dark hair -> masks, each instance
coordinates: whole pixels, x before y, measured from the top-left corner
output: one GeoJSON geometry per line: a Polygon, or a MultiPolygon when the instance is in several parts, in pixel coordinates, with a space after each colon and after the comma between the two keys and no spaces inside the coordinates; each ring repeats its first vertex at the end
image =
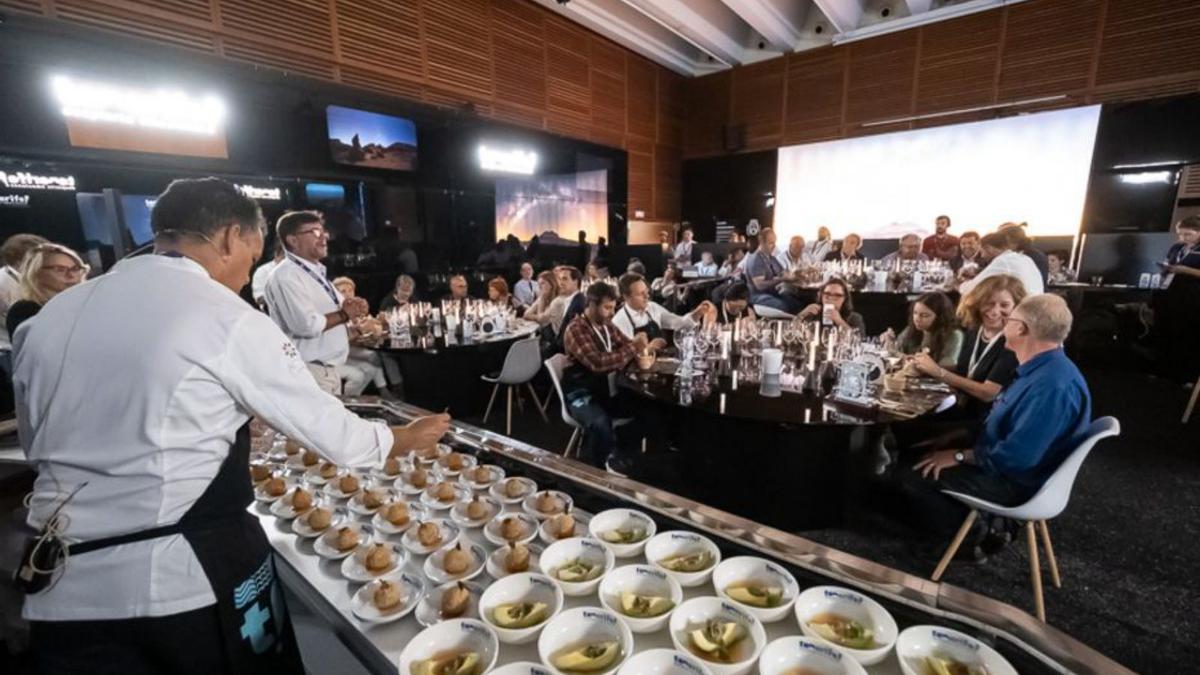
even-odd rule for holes
{"type": "Polygon", "coordinates": [[[1004,232],[993,232],[982,237],[981,242],[982,245],[1005,250],[1011,250],[1010,240],[1004,232]]]}
{"type": "Polygon", "coordinates": [[[629,295],[633,285],[639,282],[645,282],[644,276],[635,272],[628,272],[619,278],[618,283],[619,291],[624,298],[629,295]]]}
{"type": "Polygon", "coordinates": [[[750,297],[749,289],[745,283],[738,282],[731,285],[726,291],[724,298],[725,301],[731,301],[743,300],[748,302],[750,297]]]}
{"type": "Polygon", "coordinates": [[[317,211],[289,211],[282,214],[276,222],[276,236],[286,250],[287,248],[286,238],[299,232],[300,228],[307,224],[323,222],[323,216],[317,211]]]}
{"type": "Polygon", "coordinates": [[[980,237],[979,233],[973,230],[969,230],[962,232],[959,236],[960,241],[965,238],[969,237],[979,239],[980,237]]]}
{"type": "Polygon", "coordinates": [[[610,284],[603,282],[596,282],[589,285],[586,292],[586,297],[589,304],[599,304],[606,301],[614,301],[618,300],[617,290],[613,288],[610,284]]]}
{"type": "Polygon", "coordinates": [[[569,265],[560,265],[558,269],[566,271],[572,279],[577,283],[581,280],[582,276],[581,272],[577,267],[569,265]]]}
{"type": "Polygon", "coordinates": [[[1182,219],[1176,224],[1176,228],[1179,228],[1193,230],[1200,230],[1200,214],[1195,214],[1182,219]]]}
{"type": "Polygon", "coordinates": [[[928,345],[931,357],[936,363],[942,360],[944,350],[951,334],[956,330],[955,309],[954,305],[944,293],[938,292],[929,292],[921,295],[910,305],[908,315],[908,326],[915,335],[920,336],[921,332],[915,327],[912,316],[915,305],[919,303],[925,306],[935,314],[934,322],[929,331],[930,336],[928,345]]]}
{"type": "Polygon", "coordinates": [[[232,183],[212,177],[198,179],[178,179],[171,182],[166,189],[157,199],[151,213],[151,228],[155,235],[176,236],[184,234],[212,235],[224,227],[235,224],[247,229],[252,228],[262,231],[263,219],[258,203],[241,193],[232,183]]]}
{"type": "Polygon", "coordinates": [[[1047,252],[1047,256],[1054,256],[1059,258],[1064,263],[1068,261],[1069,253],[1066,249],[1054,249],[1047,252]]]}
{"type": "Polygon", "coordinates": [[[844,296],[844,301],[839,312],[843,319],[848,319],[850,315],[854,310],[851,289],[847,282],[842,279],[837,277],[832,277],[818,289],[817,296],[818,303],[823,304],[821,295],[826,287],[833,285],[837,285],[843,290],[844,296]]]}
{"type": "Polygon", "coordinates": [[[1005,239],[1007,243],[1007,248],[1014,250],[1025,250],[1031,243],[1025,231],[1023,226],[1016,226],[1007,228],[999,232],[1005,239]]]}
{"type": "Polygon", "coordinates": [[[947,215],[940,215],[935,218],[935,223],[940,220],[944,218],[947,222],[948,227],[951,223],[951,218],[947,215]]]}

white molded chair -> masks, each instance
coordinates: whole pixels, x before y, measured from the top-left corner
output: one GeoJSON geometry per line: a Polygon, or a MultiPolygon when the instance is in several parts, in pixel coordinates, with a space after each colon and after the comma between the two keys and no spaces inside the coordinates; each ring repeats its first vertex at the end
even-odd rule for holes
{"type": "Polygon", "coordinates": [[[755,304],[752,308],[758,317],[766,319],[781,319],[790,320],[795,318],[795,315],[768,306],[755,304]]]}
{"type": "MultiPolygon", "coordinates": [[[[574,430],[563,453],[564,458],[570,458],[573,449],[577,457],[582,446],[584,430],[578,421],[570,416],[567,402],[563,394],[561,382],[563,371],[570,362],[569,357],[564,354],[556,354],[544,362],[553,384],[554,392],[558,395],[562,420],[574,430]]],[[[630,422],[630,418],[613,419],[613,427],[621,426],[630,422]]],[[[643,453],[645,449],[645,443],[643,438],[643,453]]]]}
{"type": "Polygon", "coordinates": [[[1039,530],[1049,566],[1053,585],[1061,589],[1061,580],[1046,521],[1056,517],[1066,508],[1072,488],[1082,463],[1100,439],[1120,435],[1119,421],[1111,416],[1092,421],[1087,437],[1067,457],[1032,498],[1022,505],[1004,507],[970,495],[947,490],[942,492],[972,508],[934,572],[931,580],[938,581],[970,530],[980,511],[1002,517],[1024,522],[1030,561],[1030,570],[1038,619],[1045,622],[1045,610],[1035,529],[1035,523],[1039,530]]]}
{"type": "Polygon", "coordinates": [[[506,435],[511,436],[512,409],[514,388],[520,396],[519,387],[523,385],[527,387],[537,409],[544,421],[548,420],[531,382],[541,367],[540,347],[538,338],[534,336],[513,343],[507,353],[500,373],[496,376],[482,375],[481,380],[495,384],[482,422],[486,424],[500,386],[505,384],[507,391],[506,422],[506,435]]]}

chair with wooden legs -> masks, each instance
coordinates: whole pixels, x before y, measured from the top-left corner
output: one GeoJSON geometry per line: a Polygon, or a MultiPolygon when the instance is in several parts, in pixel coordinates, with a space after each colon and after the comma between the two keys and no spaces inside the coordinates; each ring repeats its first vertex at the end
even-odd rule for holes
{"type": "Polygon", "coordinates": [[[1200,377],[1198,377],[1196,382],[1193,385],[1192,393],[1180,423],[1187,424],[1200,398],[1200,377]]]}
{"type": "Polygon", "coordinates": [[[1004,507],[967,494],[950,491],[942,491],[947,495],[967,505],[971,510],[938,564],[931,579],[938,582],[970,530],[980,511],[1024,523],[1025,538],[1030,560],[1030,575],[1038,620],[1045,621],[1045,610],[1037,539],[1039,534],[1048,564],[1052,582],[1055,588],[1061,588],[1061,579],[1050,536],[1047,521],[1056,517],[1066,508],[1072,488],[1081,465],[1098,441],[1104,438],[1120,435],[1119,421],[1112,417],[1105,417],[1093,421],[1087,437],[1062,463],[1033,497],[1023,505],[1004,507]]]}
{"type": "Polygon", "coordinates": [[[505,386],[507,395],[506,416],[506,435],[511,436],[512,408],[514,391],[515,389],[520,403],[520,386],[526,386],[535,406],[545,422],[549,422],[531,382],[541,367],[540,349],[538,337],[531,337],[517,341],[510,346],[499,374],[495,376],[482,375],[481,379],[494,385],[483,420],[486,425],[501,384],[505,386]]]}

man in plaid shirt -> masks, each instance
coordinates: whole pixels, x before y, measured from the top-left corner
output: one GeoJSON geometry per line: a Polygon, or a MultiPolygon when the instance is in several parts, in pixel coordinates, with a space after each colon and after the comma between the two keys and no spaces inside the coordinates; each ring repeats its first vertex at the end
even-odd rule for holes
{"type": "Polygon", "coordinates": [[[572,362],[564,371],[562,386],[571,416],[584,427],[584,459],[595,466],[605,466],[616,473],[627,474],[633,465],[642,434],[631,405],[616,393],[615,375],[648,347],[644,332],[628,338],[611,323],[616,309],[617,291],[607,283],[597,282],[588,286],[586,310],[563,329],[564,349],[572,362]],[[634,418],[633,422],[621,425],[619,435],[612,425],[615,418],[634,418]]]}

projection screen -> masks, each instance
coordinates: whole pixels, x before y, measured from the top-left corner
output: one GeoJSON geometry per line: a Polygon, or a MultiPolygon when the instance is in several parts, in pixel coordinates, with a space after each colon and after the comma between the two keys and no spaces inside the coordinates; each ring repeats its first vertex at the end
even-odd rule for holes
{"type": "Polygon", "coordinates": [[[775,226],[782,239],[795,233],[811,239],[820,225],[827,225],[837,238],[854,231],[866,238],[893,238],[908,232],[931,234],[936,216],[943,213],[952,217],[952,234],[971,229],[986,233],[1005,221],[1027,222],[1030,235],[1075,235],[1080,226],[1101,106],[1090,106],[977,122],[780,148],[778,156],[775,226]]]}

